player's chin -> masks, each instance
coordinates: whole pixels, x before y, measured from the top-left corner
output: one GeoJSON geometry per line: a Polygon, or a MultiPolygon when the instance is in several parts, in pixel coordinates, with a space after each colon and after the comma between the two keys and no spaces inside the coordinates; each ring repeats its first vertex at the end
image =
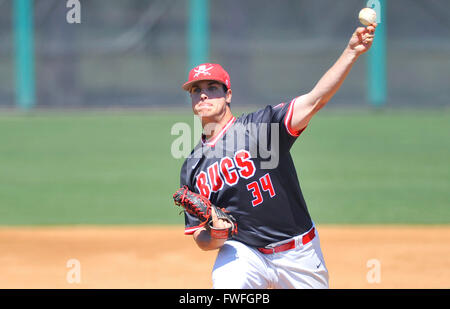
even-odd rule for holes
{"type": "Polygon", "coordinates": [[[212,108],[206,107],[203,107],[196,109],[196,114],[201,117],[209,117],[213,115],[214,114],[214,110],[212,108]]]}

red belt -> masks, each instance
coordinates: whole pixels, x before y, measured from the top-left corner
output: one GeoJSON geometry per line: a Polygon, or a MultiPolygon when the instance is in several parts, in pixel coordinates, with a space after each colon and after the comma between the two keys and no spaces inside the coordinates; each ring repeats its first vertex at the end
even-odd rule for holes
{"type": "MultiPolygon", "coordinates": [[[[268,247],[262,248],[257,248],[257,250],[264,254],[271,254],[285,251],[296,248],[296,240],[295,238],[285,243],[279,245],[272,248],[266,248],[268,247]]],[[[310,242],[315,236],[315,228],[313,227],[308,233],[304,234],[301,238],[302,244],[304,245],[310,242]]]]}

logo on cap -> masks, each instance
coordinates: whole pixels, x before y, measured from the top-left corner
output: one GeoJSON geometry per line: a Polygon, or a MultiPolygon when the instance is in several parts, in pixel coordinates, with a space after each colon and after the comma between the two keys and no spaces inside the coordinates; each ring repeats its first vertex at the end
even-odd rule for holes
{"type": "Polygon", "coordinates": [[[194,69],[194,71],[195,73],[193,77],[195,78],[199,76],[201,74],[206,75],[210,75],[212,74],[208,72],[212,69],[213,69],[213,66],[211,66],[207,68],[206,65],[201,65],[194,69]]]}

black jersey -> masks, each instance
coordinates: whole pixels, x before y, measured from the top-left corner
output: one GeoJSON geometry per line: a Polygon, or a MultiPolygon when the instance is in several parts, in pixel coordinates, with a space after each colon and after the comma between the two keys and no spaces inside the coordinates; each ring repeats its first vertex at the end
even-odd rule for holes
{"type": "MultiPolygon", "coordinates": [[[[272,243],[284,240],[308,231],[313,225],[304,200],[290,152],[292,145],[303,130],[296,132],[290,128],[290,120],[292,116],[294,99],[289,104],[283,103],[273,106],[269,106],[255,112],[232,118],[215,138],[209,141],[201,140],[185,161],[181,169],[180,186],[187,185],[190,190],[201,194],[209,199],[212,203],[229,211],[238,221],[238,233],[232,238],[253,247],[262,247],[272,243]]],[[[200,222],[195,216],[185,213],[185,234],[192,234],[199,228],[200,222]]]]}

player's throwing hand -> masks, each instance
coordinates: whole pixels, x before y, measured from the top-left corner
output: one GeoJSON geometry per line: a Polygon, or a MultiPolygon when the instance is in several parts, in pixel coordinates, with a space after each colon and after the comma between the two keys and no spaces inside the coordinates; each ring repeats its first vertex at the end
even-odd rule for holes
{"type": "Polygon", "coordinates": [[[372,45],[375,35],[375,30],[377,25],[376,23],[366,27],[358,27],[352,36],[349,42],[348,47],[351,51],[354,51],[356,55],[360,55],[368,51],[372,45]]]}

